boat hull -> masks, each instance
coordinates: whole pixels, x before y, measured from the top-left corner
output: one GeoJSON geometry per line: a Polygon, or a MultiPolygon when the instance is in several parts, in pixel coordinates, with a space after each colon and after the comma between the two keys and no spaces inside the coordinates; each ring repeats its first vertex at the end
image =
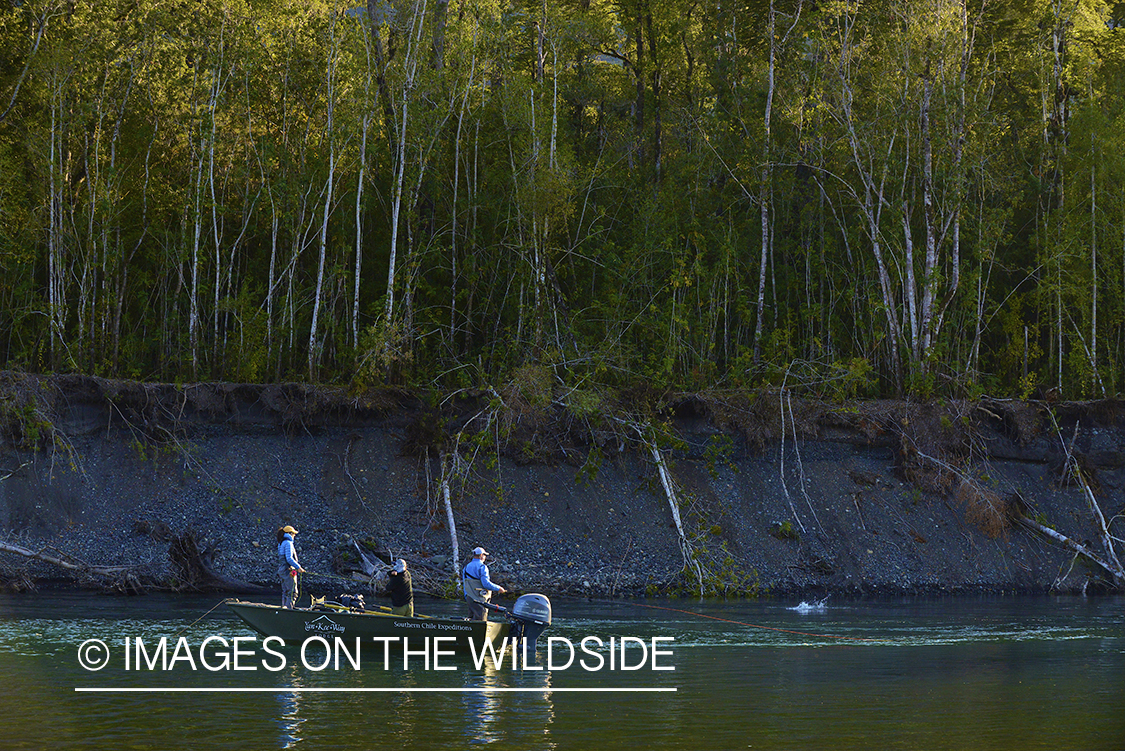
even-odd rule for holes
{"type": "Polygon", "coordinates": [[[442,647],[465,651],[472,645],[479,649],[485,642],[501,642],[508,635],[509,623],[499,621],[484,622],[444,618],[429,618],[397,616],[387,613],[287,609],[274,605],[230,600],[227,604],[249,627],[264,635],[278,637],[289,643],[299,643],[315,635],[331,640],[336,637],[352,640],[359,637],[362,644],[383,649],[384,639],[391,639],[392,646],[405,644],[403,639],[408,637],[411,645],[421,644],[423,640],[443,637],[442,647]]]}

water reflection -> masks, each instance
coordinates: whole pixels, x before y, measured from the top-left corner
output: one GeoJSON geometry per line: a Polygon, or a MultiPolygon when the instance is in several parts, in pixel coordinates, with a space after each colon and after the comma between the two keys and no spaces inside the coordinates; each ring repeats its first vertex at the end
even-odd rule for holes
{"type": "MultiPolygon", "coordinates": [[[[465,735],[471,744],[486,744],[498,741],[502,738],[497,725],[500,708],[500,693],[487,691],[467,691],[462,695],[466,716],[465,735]]],[[[479,673],[465,672],[465,688],[495,688],[501,686],[498,668],[492,660],[486,659],[479,673]]]]}
{"type": "MultiPolygon", "coordinates": [[[[293,748],[302,741],[301,728],[306,719],[302,714],[301,709],[303,694],[297,691],[292,692],[281,692],[276,695],[281,709],[278,725],[280,732],[281,748],[286,749],[293,748]]],[[[291,665],[288,669],[278,676],[286,676],[281,683],[294,688],[301,688],[305,686],[304,671],[295,665],[291,665]]]]}
{"type": "Polygon", "coordinates": [[[543,688],[543,693],[514,694],[514,696],[526,721],[527,733],[535,748],[548,749],[556,749],[556,744],[552,736],[552,727],[555,720],[555,712],[552,688],[552,677],[550,672],[546,670],[532,672],[524,670],[520,676],[523,685],[543,688]]]}
{"type": "MultiPolygon", "coordinates": [[[[393,702],[393,706],[387,707],[387,714],[390,719],[390,734],[398,740],[397,747],[403,748],[411,745],[419,735],[425,736],[423,724],[426,711],[425,695],[413,693],[407,690],[379,697],[379,701],[393,702]]],[[[403,672],[395,675],[398,684],[405,689],[413,688],[420,685],[417,673],[403,672]]]]}
{"type": "MultiPolygon", "coordinates": [[[[757,751],[828,748],[838,751],[962,751],[1124,750],[1125,718],[1120,707],[1125,681],[1125,597],[1089,601],[1061,598],[1019,598],[885,601],[833,603],[812,618],[774,602],[706,603],[697,609],[722,621],[685,612],[663,615],[629,604],[582,604],[582,618],[561,619],[551,632],[578,642],[586,635],[675,636],[675,672],[544,671],[460,660],[455,671],[402,670],[401,662],[309,671],[300,666],[299,652],[288,651],[289,667],[278,672],[124,670],[121,639],[129,635],[153,643],[197,619],[214,601],[119,600],[62,594],[39,598],[0,598],[0,727],[14,730],[0,745],[31,748],[160,749],[182,747],[184,737],[201,738],[215,751],[250,748],[429,749],[492,745],[510,751],[571,748],[638,749],[753,748],[757,751]],[[79,643],[92,637],[106,640],[115,661],[100,673],[83,670],[75,658],[79,643]],[[272,688],[268,693],[172,695],[159,689],[180,686],[272,688]],[[563,689],[634,686],[677,686],[677,694],[568,692],[563,689]],[[157,690],[125,694],[75,694],[78,686],[157,690]],[[805,637],[792,632],[820,632],[880,641],[830,641],[805,637]],[[334,693],[293,693],[287,689],[330,688],[334,693]],[[758,631],[742,624],[754,622],[786,631],[758,631]],[[461,692],[465,689],[527,689],[527,691],[461,692]],[[386,688],[388,693],[349,691],[354,688],[386,688]]],[[[189,633],[193,645],[214,630],[242,634],[236,621],[211,623],[189,633]]]]}
{"type": "Polygon", "coordinates": [[[500,742],[518,747],[542,749],[555,749],[557,744],[552,737],[552,726],[555,721],[555,708],[552,687],[552,677],[549,671],[523,668],[512,669],[509,661],[499,667],[490,659],[486,659],[479,671],[467,670],[462,673],[466,690],[461,697],[465,720],[462,733],[471,745],[482,745],[500,742]],[[531,691],[504,691],[509,688],[538,689],[531,691]]]}

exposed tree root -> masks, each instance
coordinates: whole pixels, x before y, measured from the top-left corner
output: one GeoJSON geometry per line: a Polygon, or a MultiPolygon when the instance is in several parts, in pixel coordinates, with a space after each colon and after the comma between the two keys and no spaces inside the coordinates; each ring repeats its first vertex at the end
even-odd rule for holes
{"type": "Polygon", "coordinates": [[[213,567],[214,547],[197,542],[192,532],[186,532],[172,540],[169,550],[169,557],[175,572],[175,581],[173,588],[179,591],[219,591],[252,594],[265,594],[274,593],[273,589],[225,576],[215,571],[213,567]]]}

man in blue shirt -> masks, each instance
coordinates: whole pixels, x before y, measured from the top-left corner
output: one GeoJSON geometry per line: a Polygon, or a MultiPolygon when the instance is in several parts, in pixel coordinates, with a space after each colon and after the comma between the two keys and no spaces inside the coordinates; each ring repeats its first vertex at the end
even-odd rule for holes
{"type": "Polygon", "coordinates": [[[282,608],[294,609],[298,594],[297,574],[305,570],[299,565],[294,543],[294,536],[298,531],[293,527],[288,525],[278,529],[277,535],[278,541],[278,553],[279,567],[278,572],[282,587],[282,608]]]}
{"type": "Polygon", "coordinates": [[[473,558],[465,567],[463,571],[463,591],[471,613],[471,620],[480,621],[488,621],[488,605],[493,591],[504,594],[507,590],[491,581],[489,577],[489,570],[483,559],[489,554],[481,546],[473,549],[473,558]]]}

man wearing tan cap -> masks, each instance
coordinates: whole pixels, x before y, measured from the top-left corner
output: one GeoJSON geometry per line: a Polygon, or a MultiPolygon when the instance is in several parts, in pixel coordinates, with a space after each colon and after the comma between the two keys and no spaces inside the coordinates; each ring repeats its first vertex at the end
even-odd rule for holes
{"type": "Polygon", "coordinates": [[[294,527],[287,525],[277,530],[279,566],[278,572],[282,587],[281,606],[290,609],[294,608],[298,595],[298,574],[305,571],[299,564],[295,548],[294,537],[298,532],[294,527]]]}

